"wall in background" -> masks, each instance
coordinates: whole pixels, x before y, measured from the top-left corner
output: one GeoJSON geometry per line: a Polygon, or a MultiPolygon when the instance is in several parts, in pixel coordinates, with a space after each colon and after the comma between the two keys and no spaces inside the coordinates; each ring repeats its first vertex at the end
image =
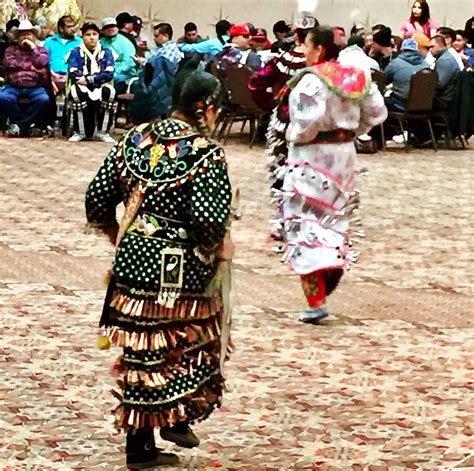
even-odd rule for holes
{"type": "MultiPolygon", "coordinates": [[[[292,0],[143,0],[78,0],[85,19],[97,21],[106,16],[114,16],[123,10],[144,18],[145,30],[149,35],[153,25],[163,21],[171,23],[176,31],[176,35],[181,35],[184,24],[189,21],[195,21],[201,34],[213,36],[214,32],[214,24],[220,19],[227,19],[232,22],[248,21],[259,27],[264,27],[270,32],[273,24],[280,19],[285,19],[290,22],[296,17],[296,1],[292,0]]],[[[401,24],[409,16],[412,0],[320,0],[316,15],[321,23],[344,26],[348,31],[354,22],[360,22],[370,26],[377,23],[384,23],[391,27],[394,33],[398,33],[401,24]]],[[[443,25],[459,28],[463,28],[467,19],[474,15],[474,5],[472,0],[429,0],[431,15],[443,25]]]]}

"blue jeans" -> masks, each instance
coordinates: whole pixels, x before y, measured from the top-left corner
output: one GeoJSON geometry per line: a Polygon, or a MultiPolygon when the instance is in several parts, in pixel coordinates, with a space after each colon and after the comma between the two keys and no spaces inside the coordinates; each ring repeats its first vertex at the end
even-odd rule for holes
{"type": "Polygon", "coordinates": [[[45,87],[32,87],[24,88],[18,87],[13,87],[7,84],[0,92],[0,107],[4,110],[8,117],[11,124],[17,124],[23,133],[29,133],[30,127],[49,104],[49,97],[45,87]],[[19,100],[23,98],[27,98],[30,102],[25,110],[20,109],[19,100]]]}

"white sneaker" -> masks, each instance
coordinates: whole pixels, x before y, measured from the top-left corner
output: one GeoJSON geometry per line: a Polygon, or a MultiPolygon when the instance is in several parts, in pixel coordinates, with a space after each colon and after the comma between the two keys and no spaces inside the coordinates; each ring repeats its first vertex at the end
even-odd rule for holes
{"type": "Polygon", "coordinates": [[[392,138],[393,141],[398,144],[403,144],[404,142],[408,140],[408,132],[404,130],[403,134],[398,135],[394,135],[392,138]]]}
{"type": "Polygon", "coordinates": [[[84,134],[80,133],[75,133],[67,140],[70,142],[79,142],[85,139],[86,137],[84,134]]]}
{"type": "Polygon", "coordinates": [[[6,135],[9,137],[18,137],[20,134],[20,129],[18,125],[16,124],[10,124],[7,129],[6,131],[6,135]]]}
{"type": "Polygon", "coordinates": [[[96,135],[99,140],[106,143],[116,144],[117,142],[114,138],[109,135],[111,134],[100,132],[98,132],[97,135],[96,135]]]}

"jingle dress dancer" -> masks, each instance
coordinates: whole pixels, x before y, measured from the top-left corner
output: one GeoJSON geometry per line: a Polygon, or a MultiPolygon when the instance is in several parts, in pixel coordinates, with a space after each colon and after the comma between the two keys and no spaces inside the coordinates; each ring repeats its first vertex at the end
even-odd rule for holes
{"type": "Polygon", "coordinates": [[[209,74],[200,72],[186,78],[170,118],[141,125],[129,131],[113,149],[90,184],[86,194],[87,221],[116,241],[117,251],[100,323],[111,343],[124,348],[113,369],[120,375],[121,392],[116,394],[121,403],[116,412],[116,426],[127,431],[127,466],[133,470],[164,464],[177,464],[177,455],[165,453],[155,447],[154,428],[160,428],[160,437],[190,449],[200,443],[188,425],[206,418],[220,403],[224,384],[222,369],[224,351],[221,338],[223,302],[215,276],[219,260],[232,258],[233,248],[228,228],[231,193],[224,151],[208,140],[207,135],[217,116],[222,94],[219,81],[209,74]],[[115,218],[116,206],[122,202],[126,205],[125,214],[119,227],[115,218]]]}
{"type": "Polygon", "coordinates": [[[363,134],[386,119],[387,113],[383,98],[375,85],[363,71],[342,65],[336,61],[338,50],[331,27],[315,27],[306,37],[306,54],[308,67],[289,83],[291,90],[289,101],[290,123],[287,133],[289,152],[280,202],[282,209],[286,244],[286,250],[283,259],[290,261],[293,271],[301,277],[304,292],[310,308],[299,317],[301,322],[316,323],[328,315],[325,304],[327,296],[334,290],[343,274],[343,270],[356,260],[358,254],[349,248],[352,244],[349,218],[357,210],[359,194],[355,187],[356,171],[356,154],[354,139],[357,135],[363,134]]]}

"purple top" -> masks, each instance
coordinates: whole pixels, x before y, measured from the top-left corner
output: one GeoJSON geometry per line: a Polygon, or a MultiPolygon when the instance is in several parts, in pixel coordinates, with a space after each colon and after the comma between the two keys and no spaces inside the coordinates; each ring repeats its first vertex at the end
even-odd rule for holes
{"type": "Polygon", "coordinates": [[[38,45],[32,50],[23,48],[16,44],[8,47],[6,51],[3,63],[4,65],[6,83],[14,87],[24,87],[26,88],[38,86],[47,86],[49,79],[49,54],[47,49],[38,45]]]}

